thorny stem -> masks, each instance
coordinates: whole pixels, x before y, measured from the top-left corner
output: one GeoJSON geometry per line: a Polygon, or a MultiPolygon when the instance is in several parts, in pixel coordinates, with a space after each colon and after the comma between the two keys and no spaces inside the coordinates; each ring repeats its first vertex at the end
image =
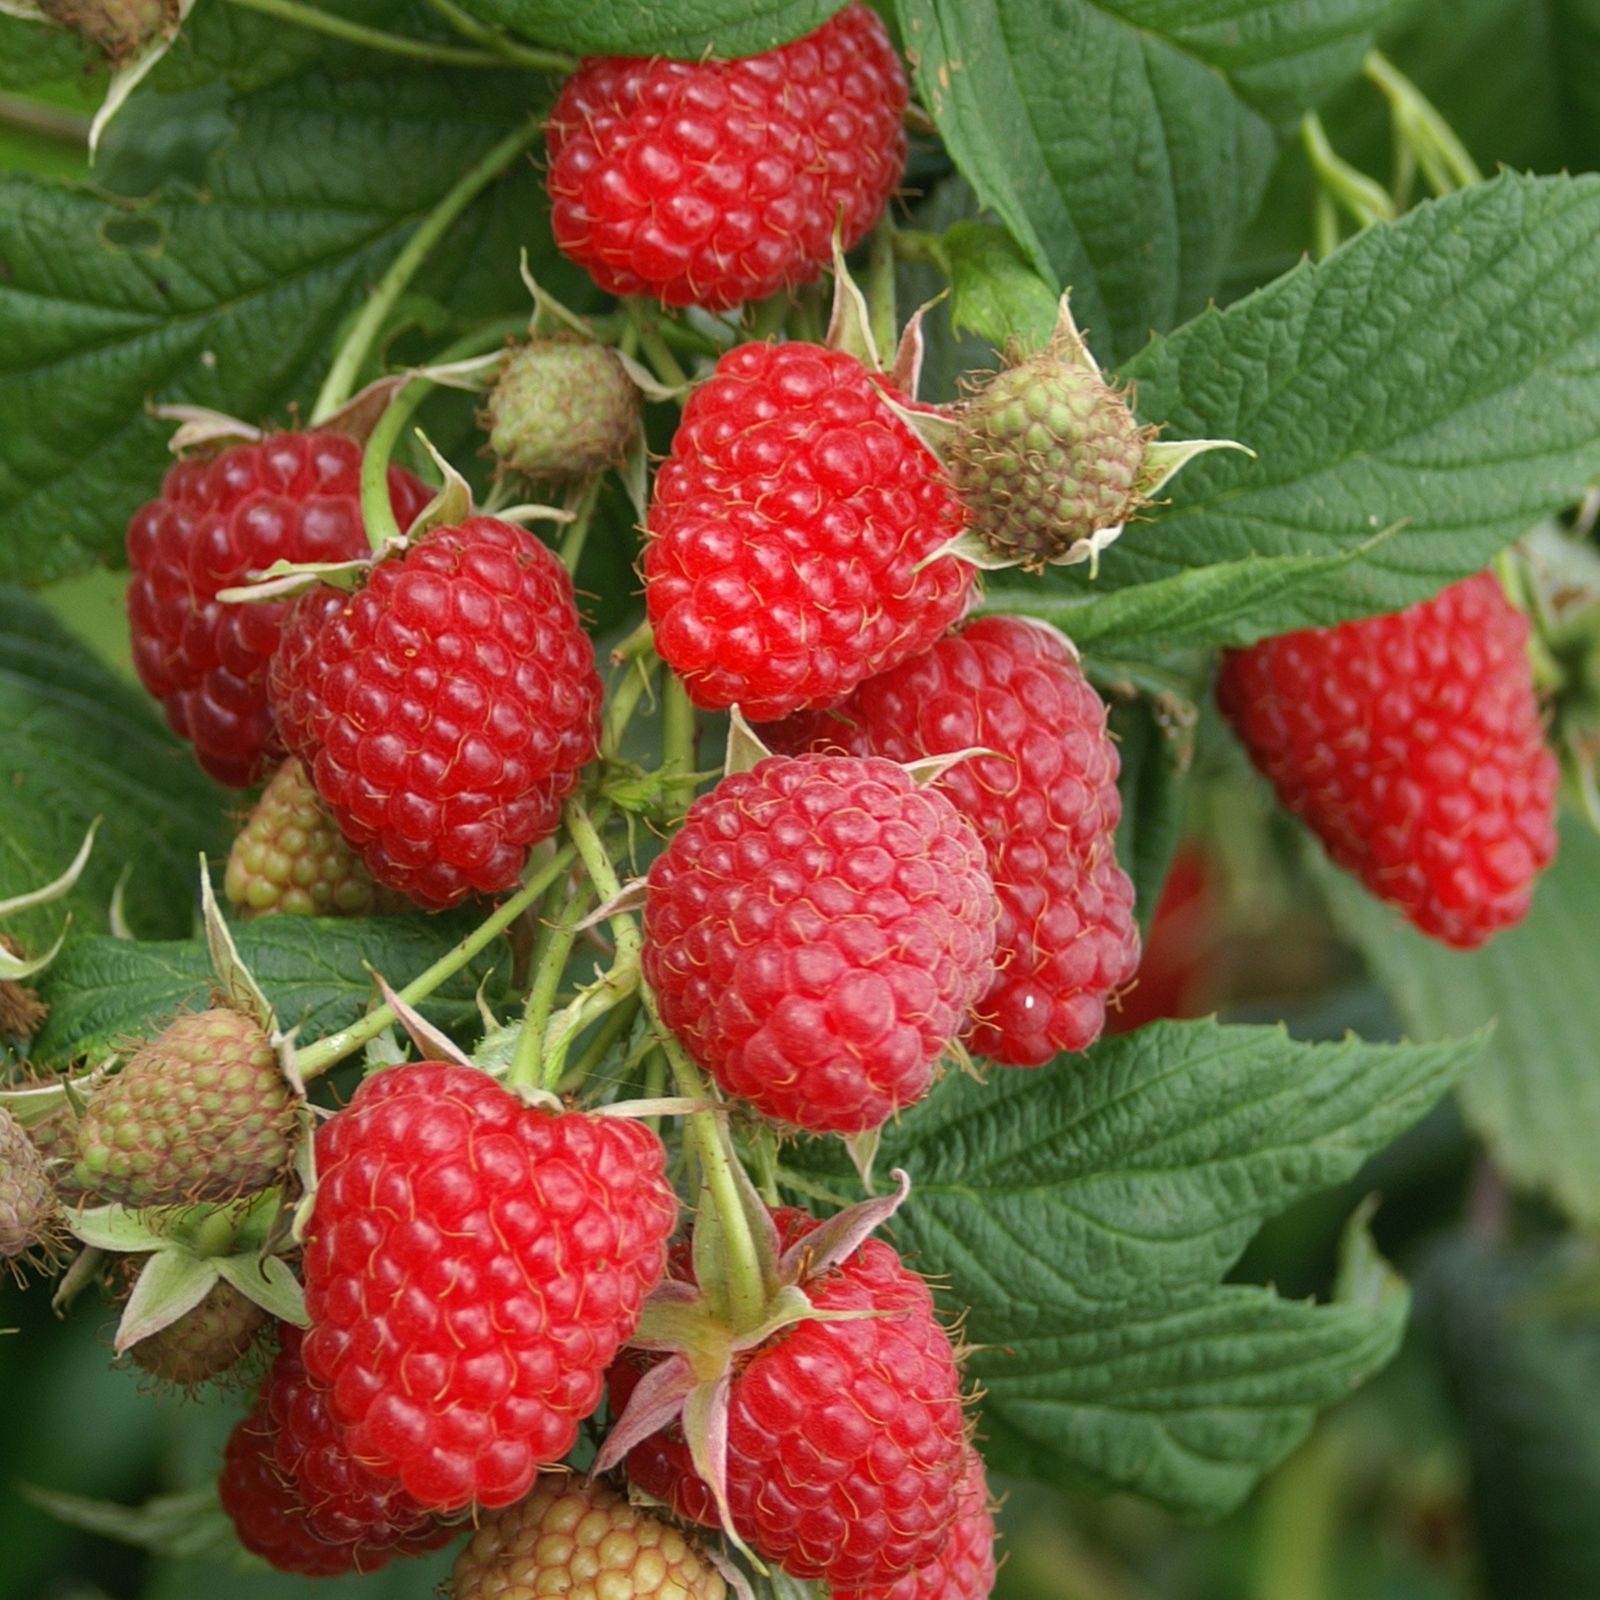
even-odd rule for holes
{"type": "MultiPolygon", "coordinates": [[[[699,1162],[706,1203],[714,1207],[726,1238],[731,1304],[742,1325],[753,1326],[758,1322],[767,1297],[759,1257],[742,1205],[725,1123],[715,1111],[698,1111],[687,1117],[686,1137],[699,1162]]],[[[579,802],[568,802],[567,831],[603,902],[613,900],[622,888],[592,820],[579,802]]],[[[699,1101],[713,1098],[702,1073],[661,1018],[655,994],[641,976],[639,992],[680,1095],[699,1101]]],[[[639,930],[630,912],[618,912],[610,918],[619,964],[626,958],[638,959],[641,947],[639,930]]]]}
{"type": "MultiPolygon", "coordinates": [[[[400,999],[414,1005],[430,996],[438,986],[461,970],[547,892],[551,885],[570,869],[578,852],[571,843],[563,845],[527,883],[454,947],[398,992],[400,999]]],[[[363,1047],[397,1019],[386,1002],[349,1027],[324,1037],[297,1054],[296,1064],[303,1079],[312,1080],[363,1047]]]]}
{"type": "Polygon", "coordinates": [[[393,55],[443,66],[490,67],[503,70],[508,63],[502,56],[480,49],[470,49],[385,32],[318,9],[295,0],[228,0],[231,4],[356,45],[393,55]]]}
{"type": "MultiPolygon", "coordinates": [[[[542,131],[542,121],[531,120],[497,142],[434,207],[380,279],[336,355],[312,411],[313,425],[337,410],[353,391],[358,375],[387,317],[428,255],[475,198],[492,183],[532,144],[542,131]]],[[[247,0],[251,5],[261,5],[264,0],[247,0]]],[[[290,0],[269,0],[274,6],[290,0]]]]}
{"type": "Polygon", "coordinates": [[[427,0],[432,9],[462,36],[471,39],[500,58],[501,63],[567,75],[576,70],[578,63],[576,59],[563,53],[526,45],[479,21],[450,0],[427,0]]]}

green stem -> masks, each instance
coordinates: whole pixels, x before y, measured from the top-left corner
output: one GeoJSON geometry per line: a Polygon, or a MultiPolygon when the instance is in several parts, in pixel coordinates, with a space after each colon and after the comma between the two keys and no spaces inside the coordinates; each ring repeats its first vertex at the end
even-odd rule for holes
{"type": "Polygon", "coordinates": [[[866,293],[872,337],[881,362],[892,363],[899,337],[896,300],[894,231],[892,222],[885,216],[870,237],[866,293]]]}
{"type": "Polygon", "coordinates": [[[1388,99],[1397,137],[1412,149],[1437,194],[1444,194],[1482,182],[1482,172],[1448,122],[1414,84],[1380,52],[1374,49],[1364,58],[1363,73],[1388,99]]]}
{"type": "MultiPolygon", "coordinates": [[[[759,1255],[744,1212],[725,1123],[716,1112],[700,1111],[687,1118],[686,1139],[699,1160],[707,1203],[713,1206],[727,1242],[731,1308],[743,1327],[758,1324],[767,1299],[759,1255]]],[[[712,1094],[705,1078],[661,1017],[654,993],[641,976],[639,992],[679,1093],[690,1099],[709,1100],[712,1094]]],[[[566,829],[602,900],[613,900],[621,888],[599,834],[582,806],[576,801],[568,803],[566,829]]],[[[639,957],[642,942],[632,914],[620,911],[610,918],[619,962],[639,957]]]]}
{"type": "Polygon", "coordinates": [[[627,728],[641,701],[652,688],[659,665],[646,623],[613,651],[613,659],[626,665],[626,670],[609,697],[604,715],[601,754],[608,761],[619,761],[627,728]],[[642,637],[642,647],[633,648],[642,637]]]}
{"type": "MultiPolygon", "coordinates": [[[[542,897],[557,880],[570,869],[577,853],[571,843],[562,846],[531,880],[505,901],[493,914],[398,993],[403,1002],[414,1005],[427,998],[439,985],[455,975],[542,897]]],[[[296,1063],[301,1076],[309,1082],[363,1047],[397,1019],[386,1002],[350,1026],[326,1036],[297,1053],[296,1063]]]]}
{"type": "Polygon", "coordinates": [[[769,1206],[775,1208],[782,1203],[778,1185],[778,1154],[776,1134],[770,1126],[763,1126],[757,1133],[752,1143],[752,1150],[759,1175],[758,1186],[763,1198],[769,1206]]]}
{"type": "Polygon", "coordinates": [[[1396,214],[1394,200],[1382,186],[1338,156],[1332,147],[1320,118],[1315,112],[1307,112],[1302,120],[1302,137],[1314,175],[1322,189],[1363,227],[1382,221],[1392,221],[1396,214]]]}
{"type": "Polygon", "coordinates": [[[696,711],[683,683],[676,673],[667,670],[663,695],[663,753],[662,776],[665,803],[669,821],[675,821],[686,812],[692,800],[695,783],[694,755],[696,738],[696,711]]]}
{"type": "Polygon", "coordinates": [[[640,348],[657,377],[663,384],[673,387],[685,387],[689,381],[685,371],[662,337],[659,325],[659,314],[653,303],[637,299],[627,301],[628,314],[633,320],[638,333],[640,348]]]}
{"type": "MultiPolygon", "coordinates": [[[[377,551],[403,533],[394,517],[388,485],[388,469],[401,434],[422,401],[436,388],[434,380],[421,374],[411,377],[389,403],[376,424],[365,446],[359,484],[360,500],[370,547],[377,551]]],[[[432,365],[441,366],[491,351],[522,324],[501,319],[472,331],[437,354],[432,365]]]]}
{"type": "Polygon", "coordinates": [[[788,292],[780,292],[759,303],[749,317],[747,329],[749,342],[763,342],[777,338],[783,333],[792,307],[792,302],[788,292]]]}
{"type": "MultiPolygon", "coordinates": [[[[378,282],[340,348],[315,403],[312,415],[314,425],[336,411],[355,390],[357,377],[386,319],[429,254],[476,197],[498,178],[541,135],[542,123],[530,120],[497,142],[451,189],[428,214],[378,282]]],[[[269,0],[274,6],[289,0],[269,0]]],[[[263,0],[248,0],[255,6],[263,0]]]]}
{"type": "Polygon", "coordinates": [[[579,61],[569,55],[526,45],[479,21],[450,0],[427,0],[432,9],[462,36],[473,40],[505,63],[530,69],[569,74],[576,70],[579,61]]]}
{"type": "Polygon", "coordinates": [[[559,1086],[561,1092],[577,1093],[602,1063],[618,1040],[631,1026],[639,1011],[641,1003],[636,991],[610,1009],[575,1063],[563,1071],[559,1086]]]}
{"type": "Polygon", "coordinates": [[[574,520],[566,525],[558,556],[569,573],[575,577],[590,530],[602,487],[603,474],[596,474],[578,490],[574,502],[569,508],[573,511],[574,520]]]}
{"type": "Polygon", "coordinates": [[[535,951],[533,975],[525,1005],[524,1019],[512,1065],[505,1080],[508,1087],[548,1088],[542,1045],[561,980],[578,934],[577,923],[586,908],[592,893],[586,884],[569,899],[558,884],[553,885],[543,910],[545,919],[535,951]]]}
{"type": "Polygon", "coordinates": [[[231,4],[349,43],[405,58],[437,65],[505,69],[506,62],[503,57],[485,50],[446,45],[385,32],[318,9],[295,0],[227,0],[231,4]]]}
{"type": "Polygon", "coordinates": [[[1315,192],[1313,221],[1314,249],[1316,259],[1324,260],[1336,250],[1341,242],[1341,233],[1337,208],[1332,199],[1325,190],[1319,187],[1315,192]]]}

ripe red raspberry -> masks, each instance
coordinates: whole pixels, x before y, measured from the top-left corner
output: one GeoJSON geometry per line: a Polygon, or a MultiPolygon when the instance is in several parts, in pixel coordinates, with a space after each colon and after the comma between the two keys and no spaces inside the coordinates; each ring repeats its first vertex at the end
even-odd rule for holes
{"type": "MultiPolygon", "coordinates": [[[[340,434],[316,432],[275,434],[258,443],[235,446],[213,458],[181,460],[167,472],[160,496],[136,511],[127,531],[127,550],[132,573],[127,599],[135,666],[144,685],[162,704],[173,731],[193,742],[201,766],[218,781],[239,788],[254,783],[281,753],[267,703],[266,676],[288,606],[285,602],[225,604],[215,596],[275,562],[334,562],[359,558],[369,550],[359,505],[360,444],[340,434]]],[[[429,503],[432,492],[411,473],[390,469],[390,498],[402,529],[429,503]]]]}
{"type": "MultiPolygon", "coordinates": [[[[824,1579],[838,1587],[886,1583],[927,1566],[943,1551],[960,1508],[967,1453],[959,1370],[949,1336],[939,1322],[927,1284],[883,1240],[869,1239],[844,1262],[802,1283],[816,1310],[871,1313],[854,1320],[797,1322],[754,1351],[731,1373],[727,1439],[727,1498],[736,1531],[757,1553],[800,1579],[824,1579]]],[[[720,1524],[710,1487],[693,1470],[687,1445],[676,1426],[643,1439],[625,1457],[629,1479],[683,1517],[712,1527],[720,1524]]],[[[631,1358],[614,1366],[608,1383],[613,1409],[621,1411],[643,1371],[631,1358]]],[[[786,1209],[774,1213],[785,1249],[819,1226],[802,1212],[786,1209]]]]}
{"type": "Polygon", "coordinates": [[[754,720],[834,703],[865,678],[929,647],[962,612],[973,583],[973,568],[949,557],[917,565],[962,531],[965,513],[936,457],[885,404],[881,384],[852,355],[804,343],[747,343],[730,350],[687,404],[669,456],[656,477],[645,554],[646,600],[657,648],[703,708],[739,706],[754,720]]]}
{"type": "Polygon", "coordinates": [[[364,586],[348,597],[324,586],[300,597],[271,674],[272,701],[285,741],[304,762],[345,838],[359,850],[374,878],[430,908],[450,907],[472,892],[495,893],[515,885],[531,846],[555,831],[564,802],[597,749],[602,688],[591,643],[581,627],[568,574],[553,554],[527,531],[497,519],[475,516],[459,526],[436,527],[373,567],[364,586]]]}
{"type": "Polygon", "coordinates": [[[644,972],[659,997],[663,1018],[724,1088],[772,1117],[817,1132],[864,1132],[925,1095],[937,1060],[963,1028],[970,1007],[991,981],[996,896],[978,836],[949,801],[886,760],[811,756],[764,759],[750,772],[731,775],[698,801],[650,871],[644,918],[644,972]]]}
{"type": "Polygon", "coordinates": [[[692,61],[614,57],[588,58],[564,86],[547,124],[552,226],[557,246],[614,295],[653,295],[666,304],[725,309],[815,279],[828,263],[837,218],[848,250],[876,224],[904,169],[907,145],[901,122],[909,98],[905,74],[878,16],[854,2],[808,36],[762,55],[733,61],[692,61]]]}
{"type": "Polygon", "coordinates": [[[316,1135],[319,1186],[306,1241],[304,1277],[312,1328],[303,1345],[308,1370],[329,1387],[353,1454],[376,1471],[395,1475],[417,1501],[440,1511],[506,1505],[527,1492],[540,1466],[560,1460],[600,1398],[605,1368],[637,1323],[644,1296],[661,1276],[676,1210],[659,1139],[638,1122],[576,1113],[554,1114],[531,1107],[476,1069],[430,1062],[384,1070],[364,1081],[346,1109],[328,1120],[316,1135]]]}
{"type": "Polygon", "coordinates": [[[1107,734],[1105,709],[1065,642],[1052,631],[1015,617],[987,616],[942,640],[925,654],[869,681],[837,708],[763,730],[768,742],[778,749],[833,748],[905,761],[976,747],[996,752],[954,764],[937,782],[983,837],[1000,906],[996,945],[997,977],[975,1009],[979,1020],[968,1037],[974,1051],[1011,1066],[1040,1066],[1058,1052],[1083,1050],[1103,1031],[1107,998],[1133,977],[1140,956],[1131,882],[1115,862],[1114,833],[1121,812],[1116,751],[1107,734]]]}
{"type": "Polygon", "coordinates": [[[226,1446],[219,1495],[243,1545],[281,1570],[315,1576],[376,1571],[396,1555],[415,1555],[447,1543],[458,1531],[412,1500],[394,1480],[373,1474],[355,1455],[330,1408],[327,1392],[308,1375],[302,1360],[300,1330],[279,1323],[280,1347],[249,1415],[236,1426],[226,1446]]]}
{"type": "Polygon", "coordinates": [[[1557,763],[1545,746],[1527,647],[1527,621],[1487,572],[1454,584],[1427,601],[1395,614],[1284,635],[1224,656],[1217,691],[1222,710],[1284,805],[1307,823],[1333,859],[1425,932],[1449,944],[1470,949],[1527,914],[1535,877],[1554,857],[1557,763]]]}
{"type": "Polygon", "coordinates": [[[988,1600],[996,1579],[995,1544],[996,1534],[989,1502],[983,1463],[977,1452],[969,1447],[961,1494],[961,1510],[942,1551],[930,1564],[887,1584],[833,1591],[834,1600],[988,1600]]]}

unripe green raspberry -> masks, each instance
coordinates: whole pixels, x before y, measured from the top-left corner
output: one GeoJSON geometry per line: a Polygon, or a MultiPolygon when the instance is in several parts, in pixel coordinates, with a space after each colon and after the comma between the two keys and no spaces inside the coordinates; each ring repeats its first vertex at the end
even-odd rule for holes
{"type": "Polygon", "coordinates": [[[225,1200],[269,1186],[288,1161],[295,1103],[269,1037],[250,1016],[219,1008],[181,1017],[136,1052],[119,1073],[90,1099],[78,1126],[78,1159],[71,1180],[100,1199],[134,1207],[225,1200]]]}
{"type": "Polygon", "coordinates": [[[178,0],[38,0],[39,9],[58,24],[75,32],[88,42],[96,45],[110,61],[120,64],[138,55],[146,45],[178,21],[178,0]]]}
{"type": "Polygon", "coordinates": [[[245,1359],[269,1317],[265,1310],[221,1278],[197,1305],[165,1327],[132,1345],[126,1352],[144,1371],[165,1382],[190,1391],[231,1371],[245,1359]]]}
{"type": "Polygon", "coordinates": [[[268,784],[230,850],[224,882],[225,895],[246,919],[275,914],[306,916],[361,916],[401,910],[406,904],[401,897],[381,888],[372,878],[357,852],[345,841],[297,758],[286,760],[268,784]]]}
{"type": "Polygon", "coordinates": [[[451,1600],[538,1600],[559,1596],[571,1600],[725,1600],[725,1581],[679,1530],[636,1508],[603,1484],[558,1473],[541,1476],[529,1497],[486,1520],[457,1559],[452,1572],[451,1600]]]}
{"type": "Polygon", "coordinates": [[[968,397],[959,410],[960,429],[950,448],[949,469],[970,513],[972,530],[992,549],[1031,564],[1049,561],[1100,530],[1121,526],[1144,502],[1138,484],[1151,431],[1140,427],[1125,398],[1095,371],[1055,347],[1004,370],[968,397]]]}
{"type": "Polygon", "coordinates": [[[532,341],[513,352],[489,398],[484,419],[494,454],[507,467],[538,481],[571,481],[620,463],[639,426],[641,393],[615,353],[603,346],[575,338],[557,337],[532,341]]]}
{"type": "Polygon", "coordinates": [[[26,1260],[53,1257],[63,1239],[61,1209],[42,1156],[16,1117],[6,1108],[0,1106],[0,1264],[18,1272],[26,1260]]]}

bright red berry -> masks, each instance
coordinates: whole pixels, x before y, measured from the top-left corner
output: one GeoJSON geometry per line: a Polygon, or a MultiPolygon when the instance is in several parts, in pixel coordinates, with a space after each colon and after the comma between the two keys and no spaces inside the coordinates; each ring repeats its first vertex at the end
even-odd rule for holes
{"type": "MultiPolygon", "coordinates": [[[[200,763],[217,781],[240,788],[255,782],[281,753],[267,701],[266,678],[288,603],[224,604],[217,594],[276,562],[335,562],[361,558],[369,549],[359,506],[360,444],[342,434],[279,433],[256,443],[235,446],[210,459],[181,460],[167,472],[160,496],[136,511],[127,531],[127,550],[132,573],[127,599],[135,666],[145,687],[161,702],[173,731],[193,742],[200,763]]],[[[403,528],[427,505],[433,491],[408,472],[391,468],[388,483],[396,517],[403,528]]]]}
{"type": "Polygon", "coordinates": [[[1469,578],[1402,612],[1281,636],[1224,655],[1217,691],[1221,708],[1283,804],[1307,823],[1333,859],[1425,932],[1451,945],[1470,949],[1527,914],[1535,877],[1554,857],[1557,761],[1545,746],[1527,647],[1528,623],[1487,572],[1469,578]]]}
{"type": "Polygon", "coordinates": [[[646,601],[658,651],[684,680],[695,703],[712,710],[738,704],[751,719],[770,719],[839,700],[863,680],[930,646],[963,611],[973,582],[973,568],[948,556],[918,566],[963,529],[965,513],[936,457],[883,402],[884,388],[853,355],[805,343],[746,343],[729,351],[687,404],[669,456],[656,477],[645,557],[646,601]]]}
{"type": "Polygon", "coordinates": [[[937,782],[984,839],[1000,905],[994,982],[978,1004],[969,1042],[974,1051],[1007,1065],[1039,1066],[1058,1052],[1084,1050],[1103,1030],[1107,998],[1133,977],[1140,956],[1131,882],[1115,861],[1114,832],[1121,813],[1118,754],[1107,733],[1105,709],[1064,640],[1047,628],[1013,617],[991,616],[978,619],[913,660],[870,680],[834,709],[763,730],[776,749],[833,748],[905,761],[972,748],[993,752],[952,765],[937,782]]]}
{"type": "Polygon", "coordinates": [[[373,566],[364,585],[349,596],[322,586],[297,601],[271,676],[272,701],[286,742],[305,764],[345,838],[359,850],[374,878],[431,908],[448,907],[472,892],[500,892],[516,884],[531,846],[555,831],[564,802],[597,749],[602,688],[591,643],[580,624],[569,576],[554,555],[529,532],[495,518],[475,517],[458,526],[437,527],[373,566]]]}
{"type": "Polygon", "coordinates": [[[773,757],[728,778],[697,802],[651,869],[644,918],[644,970],[660,1001],[663,1018],[723,1087],[772,1117],[812,1131],[860,1132],[877,1126],[927,1092],[936,1060],[963,1029],[969,1009],[991,980],[996,898],[978,835],[942,794],[919,786],[893,762],[842,757],[773,757]]]}
{"type": "MultiPolygon", "coordinates": [[[[801,1284],[816,1310],[869,1313],[849,1320],[794,1322],[748,1356],[731,1372],[727,1430],[727,1492],[735,1529],[753,1550],[800,1579],[823,1579],[839,1587],[887,1583],[929,1565],[945,1547],[959,1512],[968,1454],[956,1354],[937,1316],[928,1287],[886,1242],[869,1238],[852,1256],[801,1284]]],[[[688,1520],[720,1525],[711,1489],[693,1470],[687,1445],[676,1426],[648,1437],[625,1457],[631,1481],[688,1520]]],[[[613,1368],[609,1387],[613,1408],[622,1410],[642,1371],[629,1359],[613,1368]]],[[[786,1249],[819,1226],[805,1214],[787,1209],[773,1213],[786,1249]]]]}
{"type": "Polygon", "coordinates": [[[219,1494],[243,1545],[281,1570],[315,1576],[374,1571],[396,1555],[415,1555],[437,1547],[454,1537],[457,1530],[412,1500],[394,1480],[373,1474],[352,1452],[344,1431],[331,1412],[326,1391],[309,1376],[302,1361],[300,1330],[279,1324],[280,1347],[249,1415],[236,1426],[226,1447],[219,1494]]]}
{"type": "Polygon", "coordinates": [[[731,61],[603,57],[587,59],[564,86],[547,124],[552,226],[557,245],[612,294],[653,296],[665,303],[724,309],[815,279],[829,262],[836,219],[848,250],[877,222],[903,171],[907,146],[901,123],[909,98],[905,74],[878,16],[854,2],[806,37],[759,56],[731,61]]]}
{"type": "Polygon", "coordinates": [[[659,1139],[641,1124],[623,1119],[532,1108],[476,1069],[430,1062],[382,1070],[364,1081],[348,1107],[325,1122],[316,1139],[319,1185],[306,1241],[304,1278],[312,1327],[303,1344],[308,1370],[329,1387],[353,1453],[375,1471],[395,1475],[418,1502],[440,1511],[507,1505],[528,1491],[540,1466],[560,1460],[601,1396],[604,1370],[637,1322],[644,1297],[661,1276],[677,1210],[659,1139]]]}

